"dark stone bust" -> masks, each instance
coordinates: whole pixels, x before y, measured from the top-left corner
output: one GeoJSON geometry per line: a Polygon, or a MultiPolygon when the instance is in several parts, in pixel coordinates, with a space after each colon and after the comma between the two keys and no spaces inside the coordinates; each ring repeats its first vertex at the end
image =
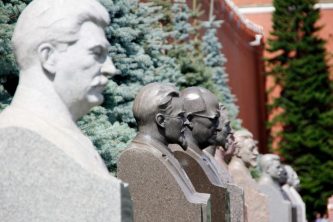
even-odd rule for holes
{"type": "Polygon", "coordinates": [[[137,135],[130,145],[121,155],[118,162],[118,177],[130,184],[130,190],[134,206],[134,220],[138,222],[155,221],[207,221],[210,216],[210,210],[206,207],[209,202],[209,194],[205,194],[197,193],[188,177],[176,158],[168,147],[169,143],[175,143],[185,148],[187,146],[184,134],[185,127],[188,123],[183,108],[183,104],[178,91],[174,86],[168,84],[156,83],[152,83],[143,87],[139,92],[135,99],[133,107],[133,113],[138,125],[139,131],[137,135]]]}

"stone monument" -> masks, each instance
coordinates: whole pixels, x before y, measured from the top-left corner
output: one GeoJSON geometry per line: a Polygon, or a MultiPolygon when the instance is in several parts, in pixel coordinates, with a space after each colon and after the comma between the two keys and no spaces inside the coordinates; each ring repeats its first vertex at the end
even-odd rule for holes
{"type": "Polygon", "coordinates": [[[234,183],[232,176],[229,172],[227,162],[229,163],[231,158],[234,153],[236,145],[234,139],[233,130],[231,129],[230,122],[227,111],[224,106],[220,104],[220,125],[221,131],[217,131],[216,141],[215,145],[211,146],[203,151],[210,159],[216,168],[222,181],[226,184],[230,198],[230,212],[232,221],[247,221],[247,208],[244,201],[244,192],[242,188],[234,183]]]}
{"type": "Polygon", "coordinates": [[[249,168],[252,167],[256,167],[257,163],[258,151],[256,143],[253,139],[252,133],[247,130],[243,129],[244,130],[237,130],[234,134],[236,145],[235,153],[231,160],[229,164],[229,170],[235,183],[240,186],[244,189],[244,193],[245,201],[247,208],[247,216],[248,222],[269,222],[268,207],[268,203],[267,196],[259,191],[259,187],[255,180],[251,176],[249,168]]]}
{"type": "Polygon", "coordinates": [[[102,91],[107,83],[107,76],[114,74],[116,70],[111,60],[107,55],[108,45],[103,29],[109,22],[109,15],[105,8],[96,0],[34,0],[24,9],[17,22],[12,40],[14,52],[20,71],[20,79],[18,87],[11,104],[0,116],[0,151],[1,155],[0,164],[0,217],[2,221],[132,221],[131,202],[127,185],[110,175],[104,163],[91,142],[78,128],[75,121],[86,113],[94,106],[101,104],[103,100],[102,91]]]}
{"type": "Polygon", "coordinates": [[[212,212],[212,221],[233,221],[243,221],[241,220],[233,220],[231,217],[231,208],[229,204],[229,197],[226,183],[222,181],[217,168],[208,156],[202,150],[209,146],[215,144],[217,132],[222,130],[219,121],[220,114],[219,109],[219,104],[215,95],[206,89],[199,87],[190,87],[185,89],[181,93],[181,97],[183,98],[184,106],[187,117],[190,121],[189,126],[185,131],[185,135],[188,145],[188,149],[185,151],[179,148],[173,146],[172,149],[176,157],[182,165],[197,191],[211,194],[212,212]]]}
{"type": "Polygon", "coordinates": [[[187,144],[184,135],[184,129],[188,123],[183,108],[183,103],[179,97],[179,93],[175,87],[168,84],[156,83],[152,83],[143,87],[139,92],[134,101],[133,109],[133,113],[138,125],[139,131],[137,135],[126,150],[123,151],[118,162],[118,177],[130,184],[129,188],[131,193],[134,207],[134,221],[139,222],[157,221],[164,222],[174,221],[181,222],[192,222],[210,221],[210,201],[209,194],[197,193],[185,172],[167,146],[171,143],[176,143],[186,148],[187,144]]]}
{"type": "Polygon", "coordinates": [[[296,221],[299,222],[306,222],[306,209],[305,204],[297,190],[299,188],[300,182],[300,181],[297,174],[293,169],[292,167],[288,165],[284,165],[285,168],[287,173],[287,178],[288,176],[286,183],[282,188],[287,195],[292,204],[296,207],[296,221]]]}
{"type": "Polygon", "coordinates": [[[233,132],[230,125],[230,120],[229,120],[227,111],[224,106],[220,104],[220,115],[219,119],[221,128],[221,130],[217,132],[215,144],[205,149],[204,152],[215,164],[218,169],[220,177],[222,178],[222,181],[228,182],[232,182],[232,178],[229,172],[227,163],[229,163],[233,155],[235,150],[235,146],[233,132]]]}
{"type": "Polygon", "coordinates": [[[280,162],[279,156],[272,154],[264,154],[259,159],[259,166],[261,170],[261,176],[258,182],[260,186],[260,191],[264,193],[268,198],[269,222],[292,222],[292,207],[290,202],[280,186],[286,181],[286,173],[280,162]]]}

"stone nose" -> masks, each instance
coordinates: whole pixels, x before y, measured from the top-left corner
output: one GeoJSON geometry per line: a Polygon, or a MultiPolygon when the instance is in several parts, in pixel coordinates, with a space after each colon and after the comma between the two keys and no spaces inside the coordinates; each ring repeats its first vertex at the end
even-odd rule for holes
{"type": "Polygon", "coordinates": [[[190,121],[186,118],[184,122],[184,126],[190,126],[190,121]]]}
{"type": "Polygon", "coordinates": [[[117,70],[112,61],[110,57],[108,56],[102,66],[101,71],[102,74],[110,78],[112,78],[114,75],[119,74],[119,70],[117,70]]]}

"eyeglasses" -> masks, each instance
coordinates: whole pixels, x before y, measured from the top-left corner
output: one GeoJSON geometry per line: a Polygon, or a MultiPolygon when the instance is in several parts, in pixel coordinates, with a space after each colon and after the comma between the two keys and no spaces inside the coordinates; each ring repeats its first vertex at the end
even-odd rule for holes
{"type": "Polygon", "coordinates": [[[188,115],[196,116],[209,119],[214,125],[219,125],[219,120],[220,116],[218,112],[214,117],[213,115],[213,117],[200,114],[195,113],[192,113],[188,115]]]}

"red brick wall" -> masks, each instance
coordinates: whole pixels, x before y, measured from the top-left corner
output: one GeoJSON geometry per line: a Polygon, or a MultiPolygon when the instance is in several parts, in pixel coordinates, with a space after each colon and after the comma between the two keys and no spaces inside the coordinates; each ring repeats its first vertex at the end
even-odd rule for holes
{"type": "Polygon", "coordinates": [[[237,6],[241,7],[242,6],[246,6],[263,5],[270,5],[272,4],[272,0],[235,0],[233,1],[237,6]]]}
{"type": "MultiPolygon", "coordinates": [[[[326,45],[326,49],[328,53],[328,62],[331,67],[330,74],[331,72],[331,79],[333,79],[333,59],[332,55],[333,51],[333,25],[329,23],[332,21],[333,15],[333,9],[321,9],[321,16],[319,22],[318,20],[318,25],[323,26],[322,30],[318,33],[320,37],[327,41],[326,45]]],[[[260,13],[256,14],[246,14],[246,17],[252,21],[260,25],[264,28],[264,39],[269,38],[269,34],[272,29],[272,23],[271,19],[272,15],[271,13],[260,13]]],[[[276,88],[271,94],[268,99],[270,101],[274,98],[278,97],[280,94],[280,89],[276,88]]],[[[273,84],[273,78],[266,78],[266,89],[270,88],[273,84]]],[[[273,148],[278,152],[279,145],[278,144],[280,139],[278,138],[273,141],[273,148]]],[[[282,130],[282,126],[278,125],[273,128],[272,133],[274,134],[282,130]]],[[[264,55],[269,56],[266,50],[264,55]]],[[[274,114],[269,117],[272,118],[274,114]]]]}
{"type": "MultiPolygon", "coordinates": [[[[228,60],[226,66],[226,70],[229,75],[231,89],[238,99],[237,103],[240,108],[240,112],[239,116],[243,121],[243,126],[250,130],[253,134],[255,139],[259,141],[259,148],[262,153],[267,153],[267,132],[265,128],[265,121],[267,117],[265,106],[265,79],[263,73],[263,61],[262,63],[263,44],[255,47],[249,45],[249,43],[255,39],[255,32],[245,27],[234,12],[229,8],[223,0],[215,0],[214,13],[217,17],[217,19],[225,21],[217,34],[223,45],[223,49],[222,50],[228,60]]],[[[201,2],[204,7],[205,11],[204,17],[207,18],[209,13],[210,0],[203,0],[201,2]]]]}

